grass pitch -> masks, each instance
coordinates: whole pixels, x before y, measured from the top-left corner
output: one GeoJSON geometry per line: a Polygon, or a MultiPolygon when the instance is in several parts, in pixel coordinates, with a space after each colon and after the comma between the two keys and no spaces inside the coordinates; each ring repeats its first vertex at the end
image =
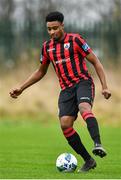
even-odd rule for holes
{"type": "MultiPolygon", "coordinates": [[[[75,155],[78,160],[78,168],[83,164],[83,160],[76,154],[74,152],[68,145],[60,130],[59,126],[59,122],[51,120],[49,124],[45,123],[35,122],[25,122],[27,121],[17,122],[1,121],[0,124],[0,179],[28,179],[26,178],[33,179],[88,179],[109,179],[113,178],[116,179],[121,178],[121,139],[120,141],[121,133],[121,127],[101,127],[101,131],[103,143],[108,153],[107,157],[103,159],[98,157],[94,157],[97,163],[97,167],[96,169],[84,174],[75,172],[73,173],[61,173],[56,169],[55,164],[56,159],[58,155],[64,152],[70,152],[75,155]]],[[[80,123],[75,124],[75,128],[81,136],[83,141],[90,153],[93,147],[93,143],[88,134],[86,127],[82,126],[82,128],[80,123]]]]}

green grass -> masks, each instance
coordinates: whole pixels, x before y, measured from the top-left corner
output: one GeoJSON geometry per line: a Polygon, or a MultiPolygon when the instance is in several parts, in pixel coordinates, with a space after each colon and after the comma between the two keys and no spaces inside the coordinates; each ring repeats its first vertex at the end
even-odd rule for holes
{"type": "MultiPolygon", "coordinates": [[[[31,122],[27,121],[17,122],[1,121],[0,124],[0,179],[23,179],[27,178],[38,179],[87,179],[102,179],[121,178],[121,139],[120,141],[121,133],[121,128],[119,127],[104,127],[101,128],[101,132],[104,146],[107,148],[108,156],[103,159],[96,157],[94,158],[97,162],[97,167],[95,170],[91,170],[89,173],[81,174],[76,172],[72,173],[61,173],[56,169],[55,164],[56,159],[58,155],[64,152],[70,152],[76,156],[78,160],[78,168],[83,164],[83,160],[71,150],[63,136],[59,127],[59,122],[50,120],[50,123],[31,122]]],[[[86,127],[82,126],[81,123],[76,123],[75,128],[81,136],[83,141],[90,153],[93,147],[93,143],[90,138],[86,129],[86,127]]]]}

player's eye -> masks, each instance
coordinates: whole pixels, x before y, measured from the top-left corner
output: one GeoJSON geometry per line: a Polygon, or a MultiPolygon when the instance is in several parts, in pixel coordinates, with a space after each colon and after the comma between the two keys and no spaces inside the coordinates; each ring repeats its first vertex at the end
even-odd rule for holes
{"type": "Polygon", "coordinates": [[[55,27],[50,27],[46,28],[49,30],[47,31],[56,30],[60,27],[56,26],[53,26],[55,27]]]}
{"type": "Polygon", "coordinates": [[[53,30],[57,30],[58,28],[58,26],[53,27],[53,30]]]}
{"type": "Polygon", "coordinates": [[[51,31],[51,28],[48,27],[48,29],[47,27],[48,31],[51,31]]]}

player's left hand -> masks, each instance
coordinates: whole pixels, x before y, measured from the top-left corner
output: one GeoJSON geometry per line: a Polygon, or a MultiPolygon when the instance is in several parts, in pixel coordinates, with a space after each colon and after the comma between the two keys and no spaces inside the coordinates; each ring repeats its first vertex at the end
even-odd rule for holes
{"type": "Polygon", "coordinates": [[[105,99],[109,99],[111,96],[111,92],[107,89],[103,89],[102,91],[102,95],[104,95],[105,99]]]}

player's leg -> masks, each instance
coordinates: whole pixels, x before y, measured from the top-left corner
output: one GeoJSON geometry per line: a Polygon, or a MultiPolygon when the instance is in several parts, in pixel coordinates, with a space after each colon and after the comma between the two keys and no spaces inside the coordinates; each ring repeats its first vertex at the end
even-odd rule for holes
{"type": "Polygon", "coordinates": [[[92,112],[91,106],[90,104],[86,102],[83,102],[79,104],[79,110],[83,119],[84,119],[87,125],[87,127],[91,137],[93,140],[95,144],[101,144],[99,129],[97,120],[96,119],[94,116],[94,114],[92,112]]]}
{"type": "Polygon", "coordinates": [[[92,112],[92,103],[94,99],[94,90],[93,83],[90,81],[84,81],[84,82],[79,84],[77,90],[77,95],[79,107],[79,110],[81,114],[87,125],[88,130],[92,139],[93,139],[95,146],[93,150],[93,153],[98,156],[103,157],[106,155],[106,151],[103,149],[101,144],[99,128],[98,123],[93,113],[92,112]]]}
{"type": "Polygon", "coordinates": [[[81,155],[84,160],[84,161],[89,160],[91,156],[89,154],[82,143],[80,138],[78,134],[74,129],[73,127],[73,123],[75,119],[75,117],[71,116],[64,116],[60,118],[61,130],[62,128],[63,133],[69,144],[74,150],[75,152],[76,150],[76,153],[81,155]]]}
{"type": "Polygon", "coordinates": [[[99,157],[103,157],[106,156],[106,152],[102,146],[101,144],[100,135],[98,123],[94,115],[91,110],[91,107],[89,103],[87,103],[83,102],[85,103],[80,103],[79,106],[80,112],[87,125],[88,130],[92,139],[93,139],[95,146],[92,152],[96,155],[101,156],[99,157]]]}
{"type": "Polygon", "coordinates": [[[80,168],[78,172],[83,172],[91,170],[89,169],[94,169],[96,167],[96,163],[95,161],[90,155],[84,146],[80,138],[80,137],[76,131],[74,130],[73,126],[74,120],[75,122],[75,117],[73,116],[62,116],[64,117],[60,117],[60,120],[61,128],[66,139],[67,139],[68,143],[73,149],[73,150],[83,158],[85,162],[83,166],[80,168]]]}
{"type": "Polygon", "coordinates": [[[59,104],[58,102],[59,108],[59,116],[61,128],[65,137],[67,140],[69,144],[73,149],[74,151],[80,155],[84,160],[86,164],[80,171],[87,171],[92,168],[96,166],[96,164],[95,160],[93,160],[82,143],[80,138],[77,132],[74,130],[73,125],[74,122],[77,117],[78,109],[77,103],[76,94],[75,88],[69,88],[68,90],[62,91],[61,92],[59,98],[59,104]],[[92,159],[92,162],[91,160],[89,159],[92,159]],[[91,163],[89,162],[91,161],[91,163]]]}

